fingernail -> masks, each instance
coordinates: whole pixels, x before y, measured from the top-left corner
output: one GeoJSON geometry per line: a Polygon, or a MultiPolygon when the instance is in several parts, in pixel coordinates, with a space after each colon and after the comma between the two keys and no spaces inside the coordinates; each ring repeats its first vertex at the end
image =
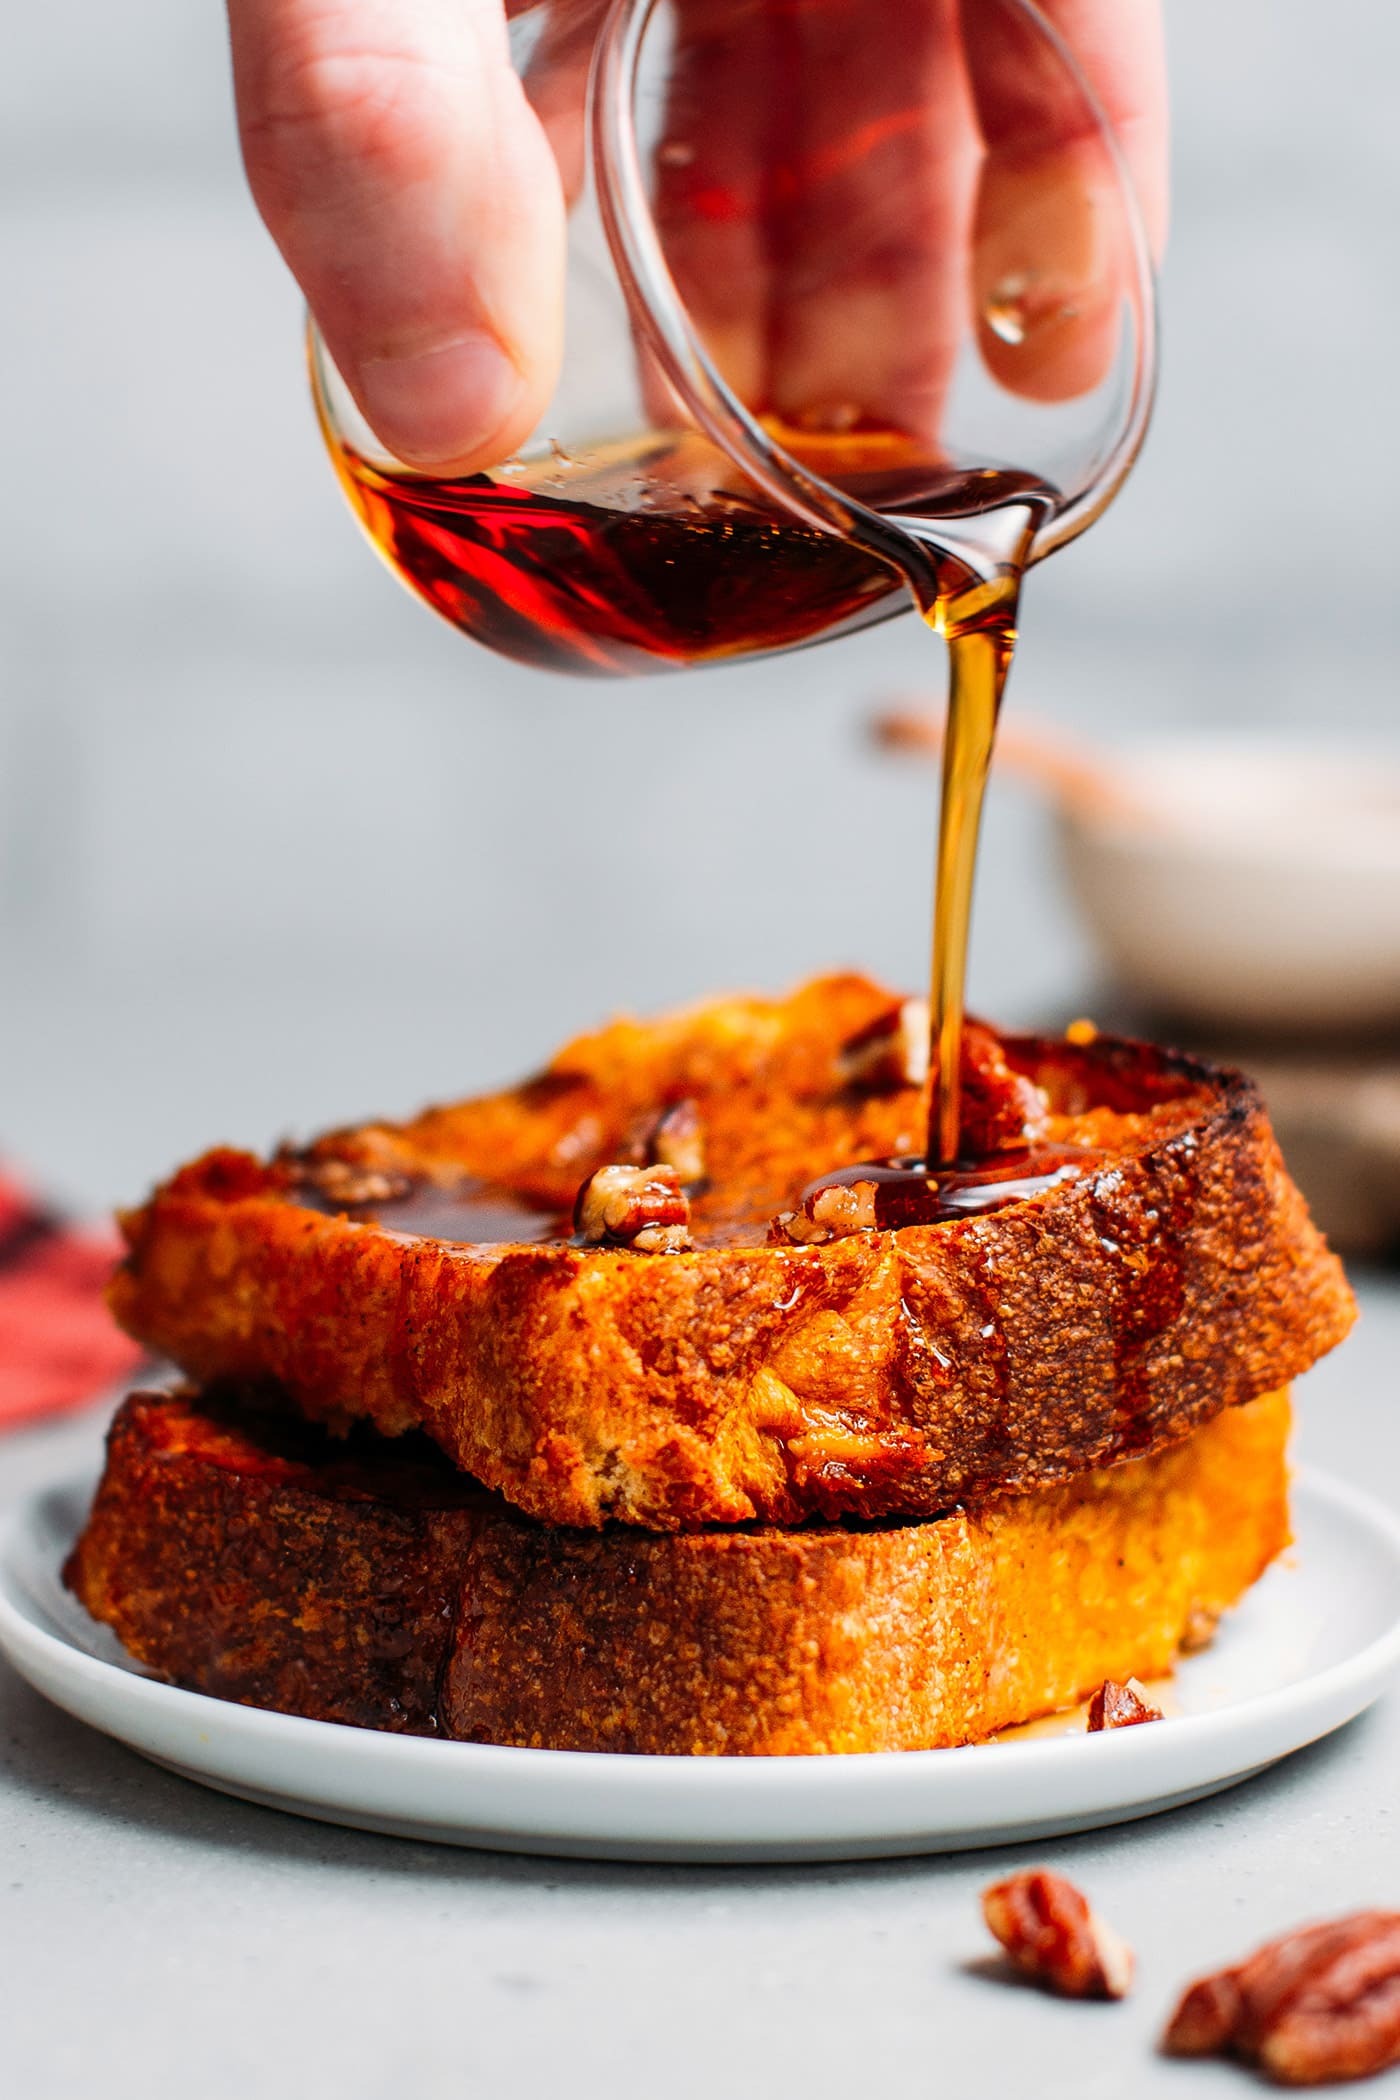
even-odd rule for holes
{"type": "Polygon", "coordinates": [[[476,331],[435,349],[402,357],[366,359],[358,367],[358,392],[368,421],[383,444],[407,464],[429,466],[469,456],[505,422],[521,393],[522,376],[493,337],[476,331]]]}

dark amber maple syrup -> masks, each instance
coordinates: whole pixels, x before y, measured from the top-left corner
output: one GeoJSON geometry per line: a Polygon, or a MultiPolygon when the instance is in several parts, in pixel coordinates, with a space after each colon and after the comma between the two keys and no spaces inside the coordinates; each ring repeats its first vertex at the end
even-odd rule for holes
{"type": "Polygon", "coordinates": [[[397,576],[445,618],[503,654],[550,669],[586,674],[631,674],[732,659],[802,645],[895,611],[908,602],[902,581],[884,562],[841,540],[796,522],[740,477],[716,450],[699,438],[650,434],[630,444],[595,447],[579,461],[562,454],[471,476],[444,479],[382,470],[327,433],[341,482],[374,545],[397,576]]]}
{"type": "Polygon", "coordinates": [[[416,1179],[397,1186],[358,1194],[353,1185],[325,1190],[310,1176],[297,1181],[297,1202],[304,1207],[375,1224],[384,1230],[451,1243],[478,1245],[544,1243],[566,1239],[573,1230],[571,1217],[535,1207],[513,1193],[474,1179],[445,1186],[416,1179]]]}
{"type": "MultiPolygon", "coordinates": [[[[376,549],[399,579],[453,624],[500,652],[551,669],[587,674],[638,673],[765,654],[831,636],[907,607],[908,585],[890,564],[840,538],[804,525],[766,496],[707,440],[693,433],[648,432],[627,441],[592,445],[576,459],[561,450],[480,474],[443,478],[380,467],[349,446],[323,418],[322,428],[343,488],[376,549]]],[[[799,457],[874,509],[933,515],[982,512],[1027,485],[1027,477],[997,471],[955,472],[894,431],[862,428],[819,439],[782,428],[776,432],[799,457]]]]}
{"type": "Polygon", "coordinates": [[[404,1195],[373,1206],[375,1222],[383,1229],[455,1244],[543,1243],[565,1239],[573,1228],[569,1217],[538,1209],[504,1191],[480,1183],[468,1183],[451,1189],[419,1184],[404,1195]]]}
{"type": "Polygon", "coordinates": [[[933,937],[930,970],[930,1104],[926,1156],[928,1164],[954,1165],[962,1152],[960,1082],[967,966],[976,860],[984,800],[1005,684],[1015,647],[1020,575],[1016,566],[970,586],[935,610],[932,624],[941,625],[949,644],[949,686],[935,874],[933,937]]]}
{"type": "Polygon", "coordinates": [[[980,1159],[939,1167],[915,1156],[852,1165],[818,1177],[801,1194],[804,1207],[824,1189],[874,1184],[874,1223],[879,1230],[946,1222],[991,1212],[1077,1178],[1101,1156],[1075,1146],[1032,1143],[980,1159]]]}

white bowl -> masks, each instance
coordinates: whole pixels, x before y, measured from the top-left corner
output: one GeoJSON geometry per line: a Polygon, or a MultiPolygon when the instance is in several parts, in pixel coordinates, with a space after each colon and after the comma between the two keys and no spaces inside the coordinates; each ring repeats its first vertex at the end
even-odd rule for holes
{"type": "Polygon", "coordinates": [[[1200,1022],[1291,1032],[1369,1029],[1400,1022],[1400,754],[1199,737],[1096,760],[1104,791],[1060,799],[1059,844],[1068,884],[1117,981],[1149,1006],[1200,1022]]]}

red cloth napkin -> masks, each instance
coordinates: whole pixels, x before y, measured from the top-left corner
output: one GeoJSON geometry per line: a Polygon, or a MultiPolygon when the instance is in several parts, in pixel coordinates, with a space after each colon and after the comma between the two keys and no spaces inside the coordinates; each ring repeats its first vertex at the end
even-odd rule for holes
{"type": "Polygon", "coordinates": [[[133,1370],[143,1352],[117,1329],[105,1305],[102,1292],[121,1249],[115,1232],[71,1224],[41,1204],[12,1175],[0,1167],[0,1431],[48,1413],[77,1408],[133,1370]]]}

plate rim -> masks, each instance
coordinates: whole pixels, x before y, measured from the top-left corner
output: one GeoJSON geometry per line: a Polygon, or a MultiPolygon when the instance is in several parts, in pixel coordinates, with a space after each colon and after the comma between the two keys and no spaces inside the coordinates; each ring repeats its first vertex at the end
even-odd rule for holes
{"type": "MultiPolygon", "coordinates": [[[[1035,1815],[1016,1823],[1004,1801],[1009,1770],[1028,1801],[1085,1770],[1082,1734],[943,1750],[712,1757],[543,1749],[409,1736],[246,1706],[164,1683],[103,1659],[38,1621],[45,1610],[17,1561],[21,1540],[31,1535],[43,1503],[92,1479],[90,1466],[43,1481],[0,1514],[0,1653],[43,1698],[139,1754],[229,1794],[240,1792],[239,1774],[253,1799],[332,1822],[352,1823],[357,1783],[382,1779],[387,1755],[408,1799],[416,1775],[437,1785],[455,1773],[465,1789],[459,1814],[435,1818],[427,1801],[420,1822],[393,1834],[508,1850],[676,1860],[848,1858],[1016,1842],[1035,1834],[1035,1815]],[[868,1830],[825,1840],[795,1830],[814,1808],[845,1815],[875,1801],[912,1819],[897,1842],[868,1830]],[[318,1745],[336,1781],[316,1791],[266,1787],[238,1756],[317,1760],[318,1745]],[[679,1809],[701,1815],[739,1811],[737,1821],[703,1838],[603,1831],[596,1818],[626,1824],[679,1809]],[[143,1716],[168,1738],[178,1728],[190,1748],[181,1756],[154,1746],[143,1716]],[[473,1780],[507,1798],[482,1813],[469,1792],[473,1780]],[[784,1830],[764,1831],[764,1810],[782,1802],[784,1830]]],[[[1231,1785],[1343,1726],[1378,1698],[1400,1665],[1400,1518],[1365,1490],[1315,1468],[1302,1468],[1291,1483],[1299,1502],[1363,1535],[1359,1543],[1385,1555],[1393,1614],[1383,1628],[1336,1661],[1214,1711],[1173,1717],[1168,1727],[1108,1732],[1094,1753],[1102,1824],[1150,1814],[1187,1790],[1195,1796],[1231,1785]]],[[[389,1829],[394,1812],[362,1811],[361,1827],[389,1829]]],[[[1062,1810],[1041,1818],[1048,1837],[1062,1810]]]]}

